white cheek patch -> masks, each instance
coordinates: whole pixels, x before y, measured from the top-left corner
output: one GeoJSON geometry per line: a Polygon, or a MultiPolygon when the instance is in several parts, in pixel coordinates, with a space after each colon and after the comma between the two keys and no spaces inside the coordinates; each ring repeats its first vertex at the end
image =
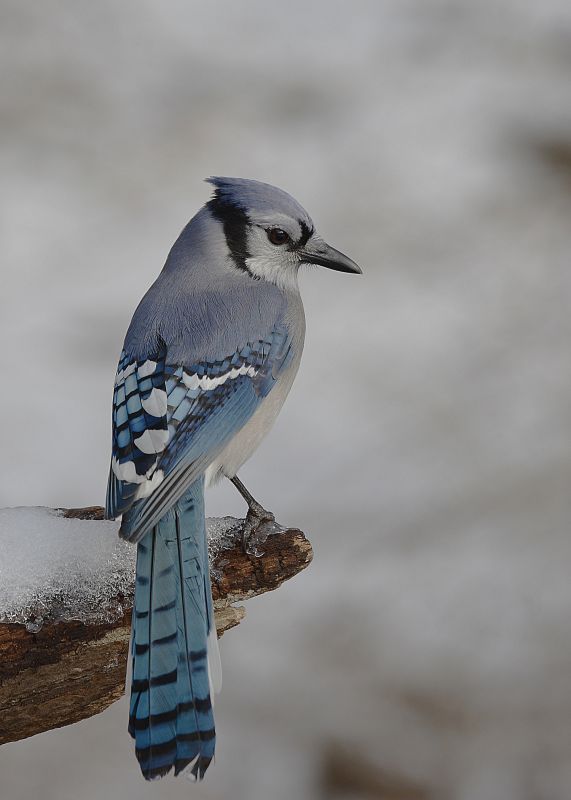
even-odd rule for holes
{"type": "Polygon", "coordinates": [[[281,257],[256,256],[247,258],[245,262],[250,272],[254,275],[276,285],[283,290],[288,291],[294,291],[299,289],[298,282],[298,274],[300,263],[297,258],[284,258],[285,254],[281,254],[281,257]]]}

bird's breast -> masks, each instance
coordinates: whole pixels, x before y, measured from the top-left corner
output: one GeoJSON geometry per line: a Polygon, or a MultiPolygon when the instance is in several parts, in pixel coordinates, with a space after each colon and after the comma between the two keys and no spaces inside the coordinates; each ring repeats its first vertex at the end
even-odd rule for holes
{"type": "Polygon", "coordinates": [[[278,377],[272,389],[262,401],[250,419],[238,432],[223,450],[206,470],[206,480],[209,485],[215,482],[223,476],[233,477],[244,463],[248,460],[263,439],[272,427],[288,395],[299,367],[303,346],[303,331],[301,337],[295,337],[298,341],[292,341],[293,356],[287,367],[278,377]]]}

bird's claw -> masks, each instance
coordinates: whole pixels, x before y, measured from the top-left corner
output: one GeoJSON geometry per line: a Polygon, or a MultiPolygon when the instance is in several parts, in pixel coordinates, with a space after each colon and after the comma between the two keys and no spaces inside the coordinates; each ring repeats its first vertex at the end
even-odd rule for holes
{"type": "Polygon", "coordinates": [[[250,555],[261,556],[264,552],[262,548],[263,544],[271,533],[275,532],[276,527],[275,516],[257,503],[250,505],[243,527],[242,534],[242,544],[244,552],[250,555]]]}

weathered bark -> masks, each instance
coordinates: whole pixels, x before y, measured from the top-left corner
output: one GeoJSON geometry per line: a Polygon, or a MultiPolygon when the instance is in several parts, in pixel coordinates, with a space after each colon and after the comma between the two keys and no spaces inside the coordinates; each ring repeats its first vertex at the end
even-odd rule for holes
{"type": "MultiPolygon", "coordinates": [[[[123,694],[126,674],[133,590],[126,595],[110,599],[119,611],[117,620],[110,623],[69,621],[47,622],[34,634],[20,624],[0,623],[0,745],[81,720],[103,710],[123,694]]],[[[212,573],[212,586],[218,635],[239,624],[246,611],[235,603],[274,589],[306,567],[312,559],[311,545],[300,530],[289,529],[267,538],[260,556],[245,554],[238,536],[230,548],[222,550],[215,556],[212,573]]],[[[102,519],[103,510],[98,507],[66,510],[66,516],[87,519],[102,519]]]]}

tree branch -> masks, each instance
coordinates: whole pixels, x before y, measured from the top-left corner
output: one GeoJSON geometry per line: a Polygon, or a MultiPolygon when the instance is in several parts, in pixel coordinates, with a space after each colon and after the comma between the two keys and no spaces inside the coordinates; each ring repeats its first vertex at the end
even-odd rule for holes
{"type": "MultiPolygon", "coordinates": [[[[129,585],[121,594],[102,598],[106,619],[94,614],[92,619],[58,619],[56,600],[52,612],[43,613],[43,624],[0,623],[0,744],[18,740],[51,729],[67,725],[100,712],[124,693],[134,585],[134,574],[129,585]]],[[[246,611],[235,603],[277,588],[285,581],[305,568],[312,559],[311,545],[300,530],[286,529],[266,539],[261,556],[243,552],[240,536],[241,521],[236,520],[234,526],[219,545],[211,560],[212,587],[218,635],[239,624],[246,611]]],[[[91,508],[61,510],[67,519],[103,520],[103,508],[91,508]]],[[[4,610],[0,607],[0,620],[4,610]]]]}

